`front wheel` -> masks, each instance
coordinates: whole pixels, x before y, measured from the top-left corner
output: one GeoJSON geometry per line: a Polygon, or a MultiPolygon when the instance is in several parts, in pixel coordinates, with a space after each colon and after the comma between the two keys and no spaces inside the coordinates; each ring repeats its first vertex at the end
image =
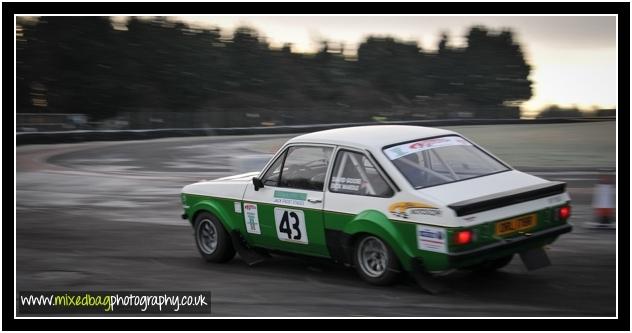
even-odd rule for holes
{"type": "Polygon", "coordinates": [[[214,215],[207,213],[201,213],[196,217],[194,225],[196,244],[199,252],[206,261],[220,263],[226,262],[232,259],[235,255],[235,250],[229,235],[224,228],[222,224],[214,215]]]}
{"type": "Polygon", "coordinates": [[[372,284],[379,285],[386,285],[394,283],[399,275],[399,263],[394,253],[387,244],[377,237],[370,235],[360,237],[355,244],[354,251],[354,261],[355,267],[362,279],[372,284]]]}

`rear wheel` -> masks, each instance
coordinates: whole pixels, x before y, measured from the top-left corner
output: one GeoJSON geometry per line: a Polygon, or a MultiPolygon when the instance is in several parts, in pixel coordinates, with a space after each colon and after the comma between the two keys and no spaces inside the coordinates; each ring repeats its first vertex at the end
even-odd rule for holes
{"type": "Polygon", "coordinates": [[[510,263],[514,256],[513,254],[508,256],[499,258],[492,260],[483,262],[479,264],[473,266],[467,267],[467,269],[476,272],[486,273],[493,272],[506,266],[510,263]]]}
{"type": "Polygon", "coordinates": [[[209,213],[201,213],[196,217],[194,226],[196,243],[198,250],[203,258],[207,261],[211,262],[222,263],[230,260],[235,256],[235,251],[231,239],[220,221],[213,215],[209,213]]]}
{"type": "Polygon", "coordinates": [[[372,284],[379,285],[386,285],[394,283],[399,275],[399,263],[393,251],[389,248],[387,244],[377,237],[370,235],[360,237],[355,244],[354,251],[354,261],[355,267],[362,279],[372,284]]]}

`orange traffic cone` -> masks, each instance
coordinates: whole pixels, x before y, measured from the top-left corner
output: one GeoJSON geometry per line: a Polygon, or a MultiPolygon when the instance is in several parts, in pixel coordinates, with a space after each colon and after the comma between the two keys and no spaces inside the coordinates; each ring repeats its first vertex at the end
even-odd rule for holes
{"type": "Polygon", "coordinates": [[[595,186],[593,194],[593,204],[594,214],[596,221],[596,226],[600,228],[614,228],[613,218],[615,205],[614,200],[614,182],[611,176],[605,176],[600,177],[599,183],[595,186]]]}

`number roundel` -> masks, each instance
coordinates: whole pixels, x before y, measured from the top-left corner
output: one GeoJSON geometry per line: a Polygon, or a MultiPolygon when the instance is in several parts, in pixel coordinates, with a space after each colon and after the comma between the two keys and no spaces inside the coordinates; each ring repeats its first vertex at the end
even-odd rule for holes
{"type": "Polygon", "coordinates": [[[277,235],[279,240],[304,244],[308,244],[308,239],[305,224],[304,212],[300,210],[295,210],[277,207],[274,210],[277,235]]]}

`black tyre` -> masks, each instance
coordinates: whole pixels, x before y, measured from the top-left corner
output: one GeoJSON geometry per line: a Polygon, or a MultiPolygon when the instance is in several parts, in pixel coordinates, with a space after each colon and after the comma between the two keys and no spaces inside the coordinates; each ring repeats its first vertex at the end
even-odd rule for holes
{"type": "Polygon", "coordinates": [[[483,262],[479,264],[473,266],[467,267],[467,269],[476,272],[487,273],[494,272],[508,265],[512,261],[514,254],[508,256],[499,258],[492,260],[483,262]]]}
{"type": "Polygon", "coordinates": [[[201,213],[196,217],[194,225],[195,237],[197,248],[203,258],[209,262],[222,263],[231,260],[235,255],[235,251],[230,237],[219,220],[213,215],[209,213],[201,213]]]}
{"type": "Polygon", "coordinates": [[[363,280],[375,285],[388,285],[394,283],[400,275],[400,266],[397,257],[388,245],[378,237],[370,235],[363,235],[355,242],[353,259],[356,270],[363,280]]]}

